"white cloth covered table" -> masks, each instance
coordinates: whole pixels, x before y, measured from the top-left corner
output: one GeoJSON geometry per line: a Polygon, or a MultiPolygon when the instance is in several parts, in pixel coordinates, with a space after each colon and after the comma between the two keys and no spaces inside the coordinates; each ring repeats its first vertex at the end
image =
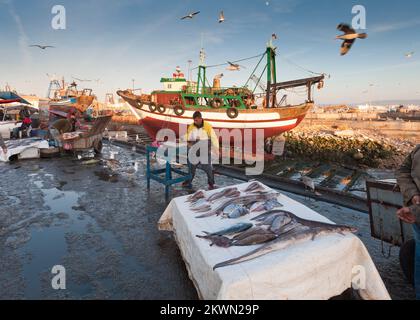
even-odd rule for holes
{"type": "Polygon", "coordinates": [[[49,149],[49,144],[47,140],[41,140],[38,138],[29,138],[25,139],[4,141],[8,149],[6,155],[0,148],[0,161],[8,162],[11,157],[15,155],[19,155],[26,150],[34,148],[39,149],[49,149]]]}
{"type": "MultiPolygon", "coordinates": [[[[339,295],[352,286],[352,280],[355,276],[366,277],[365,286],[359,292],[363,299],[380,300],[389,300],[390,296],[367,250],[358,237],[352,234],[345,235],[335,234],[319,237],[312,241],[294,245],[284,250],[276,251],[247,262],[213,270],[215,264],[237,257],[259,247],[257,246],[222,248],[210,247],[208,241],[195,237],[203,234],[202,231],[215,232],[241,222],[248,222],[260,213],[256,213],[234,220],[215,217],[196,219],[196,214],[188,208],[190,204],[186,202],[187,197],[173,199],[159,221],[159,230],[173,231],[188,271],[201,299],[212,300],[279,300],[328,299],[339,295]]],[[[281,194],[277,200],[284,205],[283,209],[305,219],[329,223],[333,223],[309,208],[281,194]]],[[[244,190],[248,184],[240,184],[238,190],[244,190]]]]}

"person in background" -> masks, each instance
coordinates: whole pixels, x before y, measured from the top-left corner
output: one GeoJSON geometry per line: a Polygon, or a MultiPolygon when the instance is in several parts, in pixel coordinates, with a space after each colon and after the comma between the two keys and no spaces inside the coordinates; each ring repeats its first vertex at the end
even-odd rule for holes
{"type": "Polygon", "coordinates": [[[8,150],[6,145],[0,133],[0,146],[4,154],[6,154],[8,150]]]}
{"type": "Polygon", "coordinates": [[[88,107],[85,112],[85,120],[88,122],[92,122],[94,118],[94,109],[92,105],[88,107]]]}
{"type": "MultiPolygon", "coordinates": [[[[20,127],[18,128],[13,129],[13,137],[17,139],[21,138],[20,137],[20,133],[22,133],[22,138],[24,135],[29,136],[28,132],[31,128],[32,122],[31,115],[29,109],[26,107],[19,112],[19,116],[21,120],[22,123],[20,127]]],[[[15,123],[18,125],[19,121],[15,123]]]]}
{"type": "Polygon", "coordinates": [[[206,143],[208,148],[208,158],[206,163],[202,163],[191,165],[192,175],[191,181],[184,182],[183,187],[189,187],[194,179],[197,167],[199,167],[206,172],[208,179],[209,190],[215,189],[215,185],[213,168],[211,158],[212,147],[213,145],[213,150],[218,157],[219,149],[219,140],[212,127],[208,122],[203,120],[202,114],[198,111],[193,114],[193,122],[188,128],[186,137],[184,137],[187,142],[188,140],[189,148],[196,144],[202,142],[206,143]]]}
{"type": "Polygon", "coordinates": [[[420,301],[420,144],[414,150],[407,158],[397,172],[397,180],[404,198],[404,207],[397,212],[399,219],[413,226],[415,241],[415,267],[414,273],[415,285],[416,299],[420,301]]]}
{"type": "Polygon", "coordinates": [[[70,117],[70,119],[61,119],[57,120],[50,125],[49,131],[51,136],[55,141],[56,147],[63,147],[61,139],[59,138],[62,134],[70,132],[73,132],[74,130],[76,119],[70,117]]]}

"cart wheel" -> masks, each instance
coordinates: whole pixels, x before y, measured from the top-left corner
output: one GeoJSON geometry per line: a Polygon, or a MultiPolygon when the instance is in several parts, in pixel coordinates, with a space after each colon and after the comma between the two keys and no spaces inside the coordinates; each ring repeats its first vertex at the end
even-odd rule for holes
{"type": "Polygon", "coordinates": [[[102,140],[98,140],[94,145],[94,150],[96,154],[100,154],[102,151],[103,145],[102,140]]]}
{"type": "Polygon", "coordinates": [[[414,274],[415,244],[415,240],[411,240],[406,242],[401,246],[399,258],[400,260],[400,264],[403,272],[407,280],[410,284],[414,285],[414,274]]]}

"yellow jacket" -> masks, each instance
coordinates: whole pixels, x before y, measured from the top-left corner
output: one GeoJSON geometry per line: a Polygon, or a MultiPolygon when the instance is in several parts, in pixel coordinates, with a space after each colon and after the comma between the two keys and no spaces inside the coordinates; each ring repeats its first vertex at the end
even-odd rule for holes
{"type": "Polygon", "coordinates": [[[197,139],[198,138],[202,140],[207,139],[211,139],[212,144],[215,149],[219,151],[219,139],[216,134],[212,127],[208,122],[204,121],[203,122],[203,127],[199,129],[193,124],[192,124],[188,127],[185,141],[196,141],[197,139]]]}

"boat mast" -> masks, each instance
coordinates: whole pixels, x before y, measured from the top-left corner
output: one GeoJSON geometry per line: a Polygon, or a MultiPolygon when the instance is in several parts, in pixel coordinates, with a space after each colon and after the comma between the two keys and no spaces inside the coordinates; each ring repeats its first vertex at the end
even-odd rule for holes
{"type": "MultiPolygon", "coordinates": [[[[275,60],[276,55],[275,50],[276,49],[273,45],[272,40],[271,38],[267,45],[266,53],[267,59],[267,87],[266,106],[269,107],[270,101],[270,96],[273,95],[272,99],[272,103],[271,107],[275,107],[276,103],[276,94],[272,94],[271,85],[277,83],[276,74],[276,58],[275,60]]],[[[273,93],[275,92],[274,90],[273,93]]]]}
{"type": "Polygon", "coordinates": [[[200,90],[201,88],[201,93],[205,93],[206,83],[206,74],[205,57],[205,53],[203,47],[200,52],[200,64],[198,68],[198,72],[197,89],[197,94],[200,94],[200,90]]]}

